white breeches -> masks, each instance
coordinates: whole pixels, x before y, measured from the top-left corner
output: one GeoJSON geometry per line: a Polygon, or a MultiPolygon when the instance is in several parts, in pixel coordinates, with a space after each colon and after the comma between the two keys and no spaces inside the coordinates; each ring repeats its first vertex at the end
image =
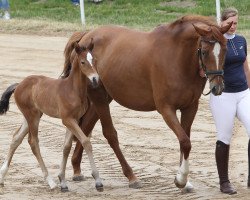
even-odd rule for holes
{"type": "Polygon", "coordinates": [[[224,93],[223,91],[222,95],[218,96],[214,96],[212,93],[210,96],[210,106],[213,118],[214,119],[217,132],[217,140],[219,140],[226,144],[230,144],[233,129],[234,121],[235,117],[237,117],[243,124],[247,131],[249,137],[250,139],[250,90],[248,89],[246,90],[241,92],[235,93],[224,93]]]}

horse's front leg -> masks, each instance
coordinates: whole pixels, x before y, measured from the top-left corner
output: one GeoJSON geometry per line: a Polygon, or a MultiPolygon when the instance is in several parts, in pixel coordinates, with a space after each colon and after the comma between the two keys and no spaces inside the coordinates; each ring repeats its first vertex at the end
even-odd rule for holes
{"type": "Polygon", "coordinates": [[[81,143],[87,154],[87,156],[88,156],[92,171],[92,175],[95,180],[95,185],[97,190],[99,191],[103,191],[103,185],[99,176],[99,173],[97,169],[95,164],[93,155],[92,146],[89,138],[83,133],[81,129],[77,123],[77,121],[71,118],[66,118],[62,119],[63,124],[67,127],[72,134],[74,134],[81,143]]]}
{"type": "MultiPolygon", "coordinates": [[[[198,100],[193,103],[193,104],[188,107],[184,109],[181,109],[181,125],[185,132],[188,137],[190,138],[191,127],[198,109],[198,100]]],[[[185,187],[183,188],[183,192],[192,192],[194,188],[192,184],[188,181],[185,187]]],[[[183,152],[181,152],[180,155],[180,166],[182,165],[183,157],[183,152]]]]}
{"type": "Polygon", "coordinates": [[[162,115],[164,119],[167,124],[173,131],[176,135],[179,141],[180,146],[180,150],[183,155],[181,164],[175,179],[175,183],[178,188],[184,188],[187,183],[187,180],[189,172],[189,155],[191,148],[191,143],[189,138],[185,131],[182,127],[176,115],[176,109],[170,106],[166,105],[159,109],[158,110],[162,115]]]}
{"type": "MultiPolygon", "coordinates": [[[[88,108],[86,112],[80,121],[80,125],[82,130],[86,136],[89,136],[91,133],[95,125],[99,118],[95,110],[93,105],[91,104],[88,108]]],[[[82,173],[81,172],[81,166],[80,166],[82,158],[83,148],[82,144],[81,144],[78,139],[75,147],[74,152],[72,156],[71,161],[73,168],[73,172],[74,172],[73,176],[73,180],[76,181],[80,181],[84,180],[84,177],[82,173]]]]}
{"type": "Polygon", "coordinates": [[[89,89],[88,91],[88,95],[93,103],[94,106],[97,113],[100,118],[101,123],[104,137],[107,139],[109,144],[113,150],[120,163],[121,164],[124,175],[128,178],[129,182],[129,187],[132,188],[139,188],[141,187],[141,183],[133,172],[132,168],[130,167],[123,154],[120,148],[117,133],[113,125],[109,107],[109,102],[110,104],[111,99],[108,98],[106,93],[103,89],[99,88],[93,89],[89,89]]]}

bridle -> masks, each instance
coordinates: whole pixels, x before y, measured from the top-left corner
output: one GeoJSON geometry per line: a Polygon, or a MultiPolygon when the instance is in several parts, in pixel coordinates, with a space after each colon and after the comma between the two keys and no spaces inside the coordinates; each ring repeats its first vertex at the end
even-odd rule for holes
{"type": "MultiPolygon", "coordinates": [[[[198,54],[200,69],[202,69],[204,72],[206,79],[210,82],[215,78],[218,76],[219,76],[223,77],[224,75],[224,70],[207,70],[207,68],[203,61],[201,49],[201,42],[206,42],[212,44],[214,44],[219,41],[214,40],[210,40],[202,39],[201,38],[200,43],[198,50],[198,54]],[[210,74],[211,75],[215,75],[210,79],[209,78],[210,74]]],[[[203,95],[207,95],[211,93],[211,88],[210,91],[206,94],[203,95]]]]}

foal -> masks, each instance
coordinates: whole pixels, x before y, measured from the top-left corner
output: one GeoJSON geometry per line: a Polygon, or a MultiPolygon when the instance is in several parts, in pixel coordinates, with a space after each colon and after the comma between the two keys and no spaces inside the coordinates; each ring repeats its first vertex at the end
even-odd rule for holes
{"type": "MultiPolygon", "coordinates": [[[[87,92],[87,77],[90,81],[93,88],[98,86],[99,77],[92,63],[93,56],[92,58],[91,52],[93,48],[92,39],[87,48],[83,46],[81,48],[76,42],[75,44],[73,54],[75,54],[72,64],[72,70],[67,78],[63,79],[54,79],[43,76],[36,76],[34,75],[26,77],[21,83],[17,83],[9,86],[3,94],[0,103],[0,114],[3,114],[7,112],[9,107],[9,100],[13,92],[14,93],[15,101],[24,118],[23,124],[18,129],[15,133],[12,140],[7,157],[0,170],[0,185],[4,185],[4,178],[8,170],[10,163],[15,151],[22,141],[24,137],[28,134],[28,141],[33,153],[36,157],[41,168],[45,179],[49,185],[51,189],[57,187],[57,185],[50,176],[42,158],[39,147],[38,132],[39,121],[44,112],[48,116],[62,119],[62,123],[67,127],[67,131],[63,155],[64,156],[69,154],[70,149],[66,147],[67,138],[72,138],[74,136],[80,141],[87,153],[92,170],[92,174],[95,179],[97,189],[101,190],[103,186],[100,179],[99,174],[95,165],[92,150],[92,146],[88,137],[83,133],[78,124],[79,120],[86,111],[88,107],[87,92]]],[[[67,191],[68,189],[65,182],[60,180],[65,180],[64,174],[60,173],[59,176],[62,191],[67,191]]]]}

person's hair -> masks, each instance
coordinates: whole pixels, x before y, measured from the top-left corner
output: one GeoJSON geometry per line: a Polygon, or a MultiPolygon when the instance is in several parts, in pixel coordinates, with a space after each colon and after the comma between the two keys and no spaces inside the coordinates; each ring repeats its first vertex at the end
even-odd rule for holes
{"type": "Polygon", "coordinates": [[[224,21],[231,17],[237,16],[238,14],[238,10],[236,8],[232,7],[224,9],[221,15],[221,21],[224,21]]]}

